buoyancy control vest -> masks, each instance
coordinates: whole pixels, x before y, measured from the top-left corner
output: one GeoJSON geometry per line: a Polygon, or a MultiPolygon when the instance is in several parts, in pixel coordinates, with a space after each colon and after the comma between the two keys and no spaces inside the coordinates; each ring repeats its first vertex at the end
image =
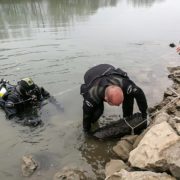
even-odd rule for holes
{"type": "Polygon", "coordinates": [[[85,83],[81,85],[80,95],[81,94],[83,97],[89,90],[90,89],[91,89],[98,79],[100,79],[104,77],[107,77],[111,75],[117,75],[123,78],[129,79],[129,78],[126,72],[119,68],[116,69],[116,68],[112,66],[107,64],[103,64],[103,66],[101,65],[103,68],[101,68],[101,71],[98,70],[98,66],[94,67],[88,71],[86,73],[84,77],[84,79],[85,83]],[[96,72],[96,76],[92,76],[95,74],[96,72]]]}

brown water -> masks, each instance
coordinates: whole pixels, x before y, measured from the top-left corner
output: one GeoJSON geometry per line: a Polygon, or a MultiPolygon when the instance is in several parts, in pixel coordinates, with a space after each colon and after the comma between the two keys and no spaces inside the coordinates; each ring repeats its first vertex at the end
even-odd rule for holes
{"type": "MultiPolygon", "coordinates": [[[[65,166],[70,167],[76,167],[85,170],[91,179],[103,179],[103,171],[104,165],[110,158],[115,156],[112,151],[112,145],[116,142],[102,142],[85,138],[82,131],[82,98],[79,94],[79,87],[83,80],[83,75],[88,68],[99,63],[109,63],[122,68],[127,71],[129,75],[144,91],[147,97],[149,107],[162,100],[162,93],[171,82],[167,78],[167,72],[166,67],[179,65],[180,56],[176,53],[174,49],[167,46],[172,42],[178,45],[180,38],[180,0],[174,0],[72,0],[25,0],[0,0],[0,78],[5,78],[14,83],[21,78],[29,76],[39,85],[44,86],[57,100],[64,108],[64,112],[58,111],[51,103],[45,104],[37,115],[44,121],[44,125],[35,129],[21,126],[11,121],[6,120],[3,111],[0,111],[0,179],[5,180],[19,180],[24,179],[21,174],[21,157],[26,154],[33,154],[40,163],[40,167],[33,176],[28,179],[51,180],[55,172],[65,166]]],[[[116,119],[120,113],[119,108],[106,107],[105,112],[105,117],[100,119],[107,122],[109,118],[116,119]]]]}

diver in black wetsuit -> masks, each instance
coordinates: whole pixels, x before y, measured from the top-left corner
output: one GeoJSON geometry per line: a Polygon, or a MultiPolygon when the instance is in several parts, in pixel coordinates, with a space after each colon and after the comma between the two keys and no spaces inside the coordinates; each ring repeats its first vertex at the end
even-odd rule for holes
{"type": "Polygon", "coordinates": [[[86,133],[89,133],[91,129],[91,124],[97,121],[102,114],[104,110],[104,106],[103,102],[107,102],[110,105],[114,106],[118,106],[122,104],[123,113],[123,117],[130,117],[133,113],[133,109],[134,99],[136,99],[137,103],[139,109],[142,114],[143,119],[147,119],[147,103],[145,95],[141,88],[140,88],[131,80],[129,78],[126,72],[117,67],[117,69],[111,65],[107,64],[100,64],[90,69],[85,73],[84,78],[84,84],[81,85],[81,94],[84,98],[83,105],[83,128],[86,133]]]}
{"type": "MultiPolygon", "coordinates": [[[[39,87],[33,82],[31,78],[24,78],[17,83],[17,85],[12,85],[8,83],[9,82],[2,79],[0,82],[0,107],[5,111],[7,119],[12,119],[12,118],[21,114],[27,109],[30,110],[27,108],[35,107],[41,102],[45,99],[49,98],[51,96],[50,95],[43,87],[39,87]]],[[[36,126],[41,123],[41,120],[37,119],[38,120],[34,120],[26,122],[25,121],[25,125],[32,126],[36,126]]]]}

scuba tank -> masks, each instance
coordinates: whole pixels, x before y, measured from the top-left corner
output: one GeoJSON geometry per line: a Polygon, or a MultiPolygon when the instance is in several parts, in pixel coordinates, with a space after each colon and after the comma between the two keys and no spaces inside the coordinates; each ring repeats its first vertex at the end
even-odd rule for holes
{"type": "Polygon", "coordinates": [[[7,92],[6,88],[2,86],[1,85],[0,92],[0,98],[4,98],[3,97],[7,92]]]}
{"type": "Polygon", "coordinates": [[[0,98],[3,98],[4,96],[7,92],[6,85],[7,81],[3,79],[1,79],[0,84],[0,98]]]}
{"type": "Polygon", "coordinates": [[[7,95],[11,90],[12,88],[13,90],[14,86],[8,83],[10,82],[4,79],[1,79],[0,82],[0,98],[2,98],[3,99],[5,95],[7,95]]]}

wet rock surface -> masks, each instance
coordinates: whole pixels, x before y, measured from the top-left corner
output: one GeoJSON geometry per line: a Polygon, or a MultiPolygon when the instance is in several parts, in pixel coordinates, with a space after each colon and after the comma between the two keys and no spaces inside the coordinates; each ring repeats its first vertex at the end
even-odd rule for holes
{"type": "Polygon", "coordinates": [[[113,147],[113,150],[121,159],[125,161],[128,160],[129,156],[129,154],[133,149],[133,144],[137,137],[137,135],[133,135],[131,136],[126,136],[122,138],[121,139],[117,144],[117,145],[113,147]]]}
{"type": "Polygon", "coordinates": [[[121,170],[120,172],[115,173],[111,176],[106,178],[105,180],[174,180],[176,179],[171,176],[165,173],[158,173],[147,171],[143,171],[129,172],[125,170],[121,170]]]}

